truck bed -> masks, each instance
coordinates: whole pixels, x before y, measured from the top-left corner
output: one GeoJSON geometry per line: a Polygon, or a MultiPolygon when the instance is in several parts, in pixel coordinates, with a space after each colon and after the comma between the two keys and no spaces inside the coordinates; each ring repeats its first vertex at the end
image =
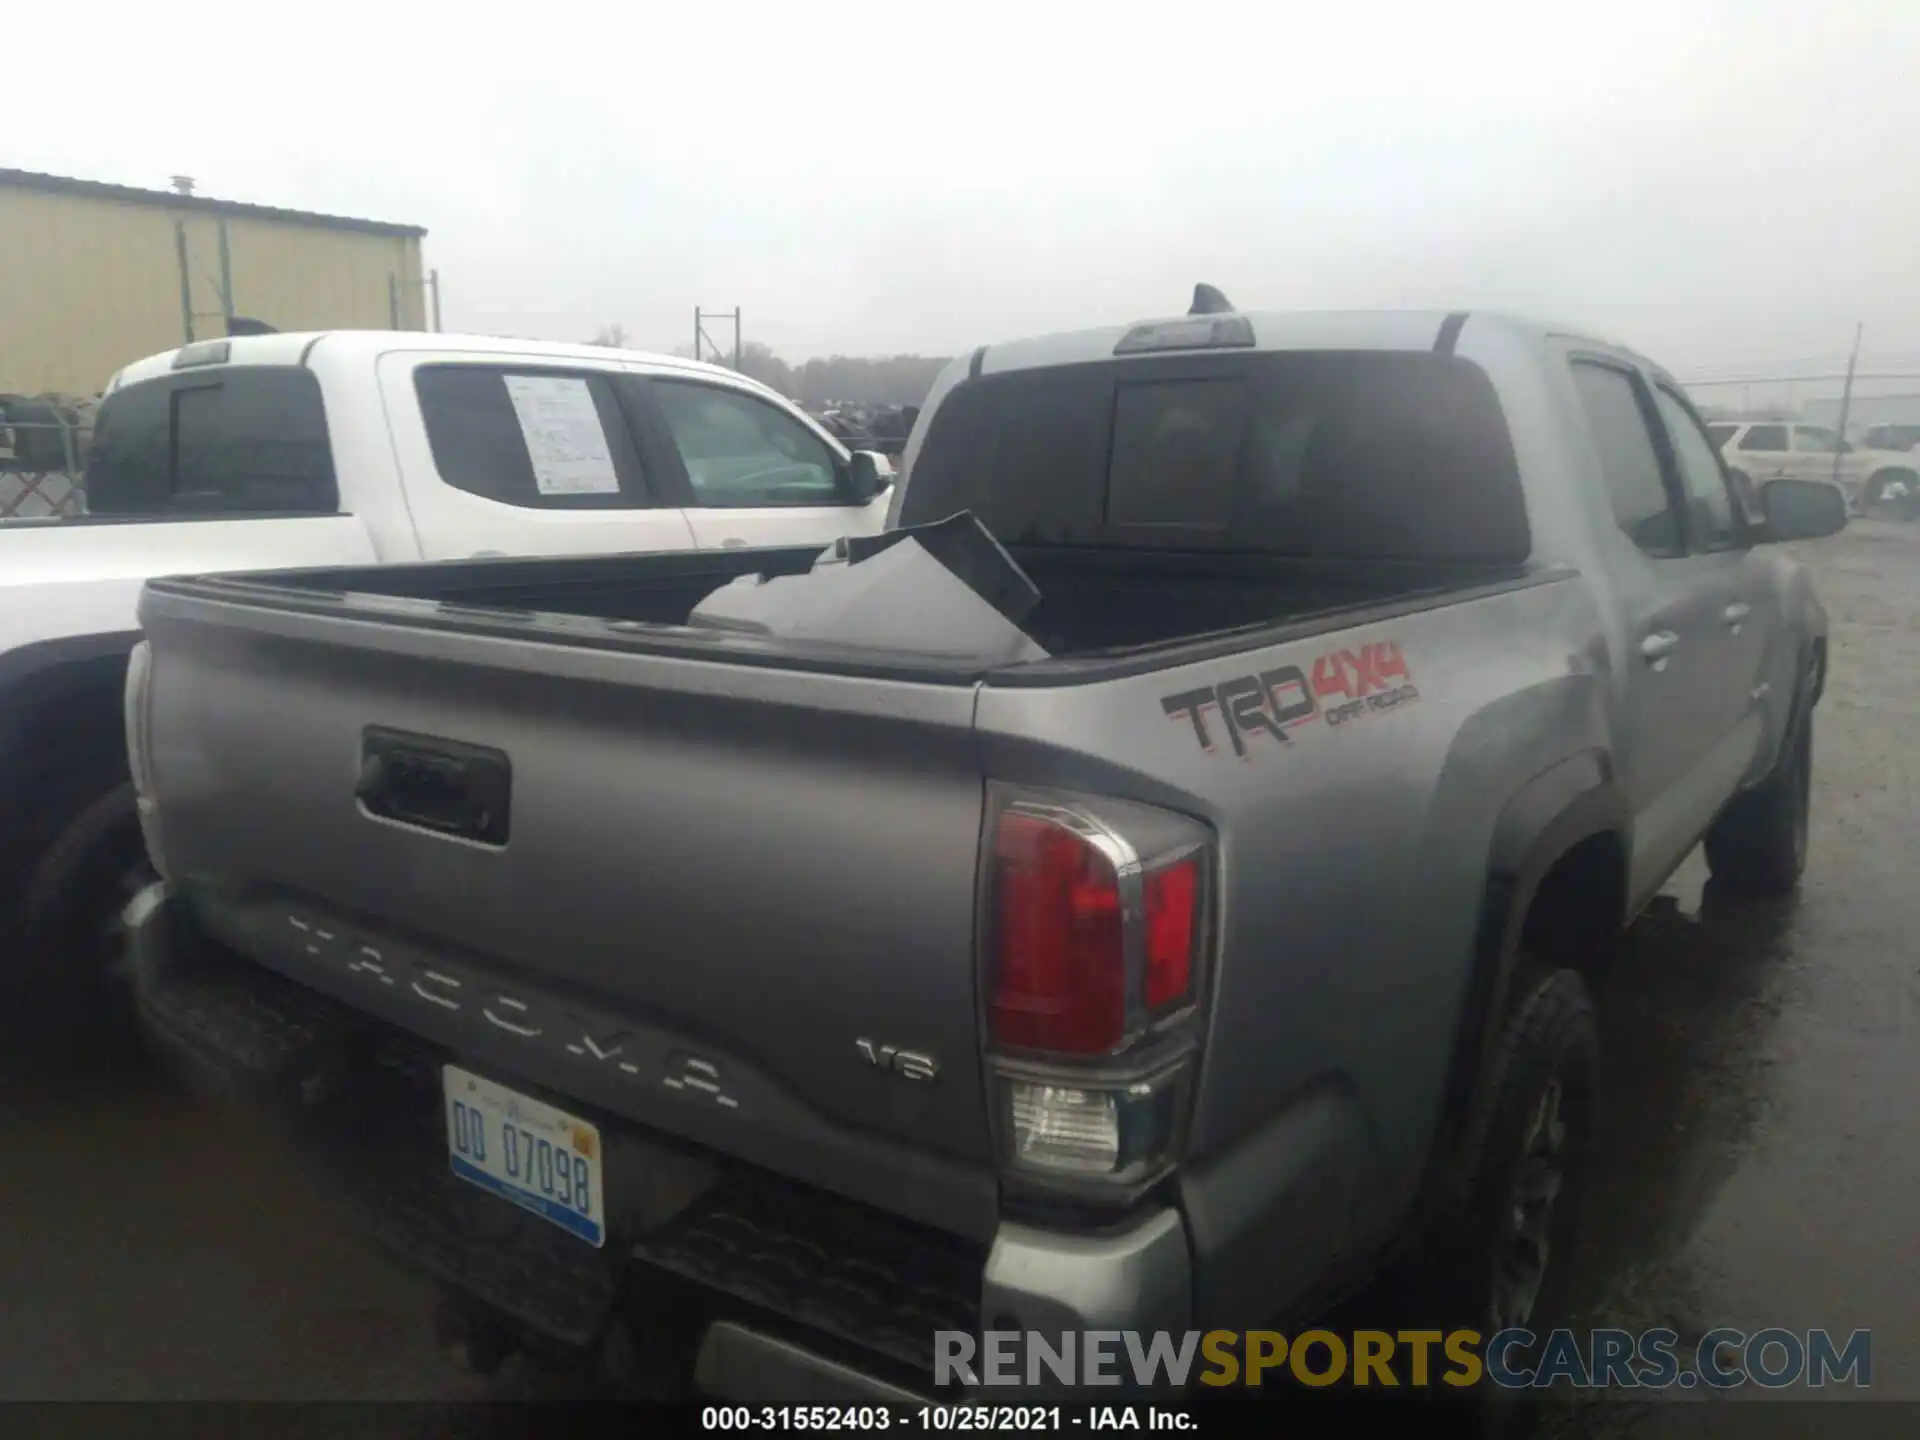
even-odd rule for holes
{"type": "MultiPolygon", "coordinates": [[[[808,546],[718,553],[505,559],[375,567],[326,568],[229,577],[204,583],[278,608],[366,610],[382,597],[407,603],[386,610],[432,626],[486,624],[542,628],[590,643],[617,637],[641,646],[679,651],[724,645],[738,657],[817,667],[870,669],[879,657],[824,654],[806,645],[755,644],[684,629],[693,610],[713,589],[745,574],[804,574],[821,552],[808,546]],[[583,628],[579,620],[611,623],[583,628]]],[[[1174,550],[1126,552],[1029,545],[1008,547],[1008,552],[1035,583],[1042,599],[1022,627],[1056,659],[1107,657],[1314,619],[1337,625],[1352,612],[1422,601],[1518,579],[1525,567],[1431,561],[1349,560],[1174,550]]],[[[973,668],[939,666],[955,678],[972,678],[973,668]]]]}

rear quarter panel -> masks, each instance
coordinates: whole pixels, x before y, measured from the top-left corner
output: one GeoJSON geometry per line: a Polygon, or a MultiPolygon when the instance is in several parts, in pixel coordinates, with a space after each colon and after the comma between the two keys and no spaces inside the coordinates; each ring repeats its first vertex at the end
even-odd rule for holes
{"type": "Polygon", "coordinates": [[[1207,820],[1219,835],[1222,887],[1210,1017],[1190,1149],[1191,1164],[1204,1169],[1304,1097],[1332,1093],[1345,1132],[1329,1143],[1326,1206],[1362,1231],[1386,1222],[1415,1188],[1434,1128],[1471,961],[1496,821],[1507,800],[1529,780],[1578,751],[1603,747],[1608,724],[1597,616],[1586,586],[1570,577],[1170,670],[1064,690],[986,688],[978,716],[987,773],[1001,779],[1062,785],[1161,805],[1207,820]],[[1168,714],[1168,697],[1293,665],[1306,675],[1397,645],[1412,693],[1393,706],[1339,715],[1340,695],[1325,696],[1278,741],[1259,731],[1232,745],[1216,705],[1203,710],[1212,746],[1202,746],[1189,716],[1168,714]]]}

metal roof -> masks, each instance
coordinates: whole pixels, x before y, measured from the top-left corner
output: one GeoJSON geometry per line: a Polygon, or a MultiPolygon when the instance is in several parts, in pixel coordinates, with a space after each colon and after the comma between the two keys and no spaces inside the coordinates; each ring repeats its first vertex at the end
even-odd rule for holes
{"type": "Polygon", "coordinates": [[[159,190],[153,190],[0,167],[0,185],[198,213],[244,217],[399,237],[421,238],[427,233],[423,227],[286,209],[159,190]]]}
{"type": "MultiPolygon", "coordinates": [[[[625,349],[524,338],[421,331],[339,329],[211,338],[198,344],[226,346],[226,359],[214,363],[233,365],[304,365],[323,342],[329,359],[338,355],[353,365],[371,367],[381,355],[424,351],[447,357],[476,357],[538,363],[592,362],[595,366],[641,364],[651,371],[671,370],[694,377],[721,379],[733,386],[777,394],[762,383],[731,369],[682,357],[625,349]]],[[[179,347],[133,361],[117,371],[110,389],[172,374],[179,347]]]]}

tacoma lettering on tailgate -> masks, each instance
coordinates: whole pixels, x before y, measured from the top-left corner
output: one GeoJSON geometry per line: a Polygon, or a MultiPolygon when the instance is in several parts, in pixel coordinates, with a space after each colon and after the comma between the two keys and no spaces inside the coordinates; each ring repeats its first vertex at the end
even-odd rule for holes
{"type": "MultiPolygon", "coordinates": [[[[430,961],[394,953],[394,947],[336,924],[289,914],[285,916],[303,963],[344,976],[355,986],[382,987],[400,1003],[461,1015],[465,1024],[505,1036],[536,1051],[572,1057],[572,1061],[632,1083],[659,1086],[694,1101],[738,1111],[742,1104],[713,1060],[675,1049],[661,1056],[659,1045],[641,1045],[638,1033],[611,1016],[589,1013],[529,990],[510,991],[472,967],[441,956],[430,961]]],[[[893,1069],[914,1079],[932,1078],[933,1061],[926,1059],[927,1075],[914,1074],[911,1062],[924,1058],[885,1047],[885,1058],[893,1069]]]]}
{"type": "Polygon", "coordinates": [[[1318,720],[1336,728],[1371,713],[1393,709],[1420,699],[1399,644],[1391,640],[1326,651],[1305,671],[1292,664],[1163,697],[1162,709],[1169,718],[1188,720],[1200,749],[1211,754],[1216,749],[1207,711],[1211,710],[1237,757],[1251,760],[1254,738],[1263,734],[1282,747],[1292,743],[1291,730],[1318,720]]]}

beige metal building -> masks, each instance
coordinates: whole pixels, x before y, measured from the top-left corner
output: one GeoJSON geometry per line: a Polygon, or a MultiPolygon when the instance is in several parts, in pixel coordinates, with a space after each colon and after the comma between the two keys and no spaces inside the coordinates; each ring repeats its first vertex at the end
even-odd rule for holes
{"type": "Polygon", "coordinates": [[[282,331],[328,328],[425,329],[438,304],[421,264],[421,227],[298,212],[168,191],[154,191],[0,168],[0,395],[94,395],[116,369],[135,359],[193,340],[225,336],[233,316],[258,321],[282,331]]]}

